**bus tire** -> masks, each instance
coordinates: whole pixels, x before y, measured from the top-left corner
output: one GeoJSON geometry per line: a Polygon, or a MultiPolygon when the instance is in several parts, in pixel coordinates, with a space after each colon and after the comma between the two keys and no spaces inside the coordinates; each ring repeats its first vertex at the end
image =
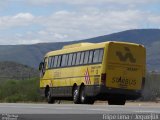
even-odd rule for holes
{"type": "Polygon", "coordinates": [[[47,100],[48,104],[52,104],[56,102],[55,101],[53,97],[51,95],[50,90],[48,93],[47,100]]]}
{"type": "Polygon", "coordinates": [[[87,97],[85,91],[85,86],[83,86],[85,85],[81,86],[80,93],[80,100],[81,104],[94,104],[94,100],[93,97],[87,97]]]}
{"type": "Polygon", "coordinates": [[[51,94],[49,86],[48,85],[45,89],[45,96],[47,100],[48,104],[53,104],[55,101],[51,94]]]}
{"type": "Polygon", "coordinates": [[[125,105],[126,100],[124,99],[109,99],[108,102],[109,105],[125,105]]]}
{"type": "Polygon", "coordinates": [[[76,104],[80,104],[80,103],[79,90],[77,86],[75,86],[73,90],[73,102],[76,104]]]}

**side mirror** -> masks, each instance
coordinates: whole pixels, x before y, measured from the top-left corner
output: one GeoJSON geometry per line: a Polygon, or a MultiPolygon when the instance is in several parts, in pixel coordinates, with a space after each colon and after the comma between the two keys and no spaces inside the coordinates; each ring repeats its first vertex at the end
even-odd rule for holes
{"type": "Polygon", "coordinates": [[[41,71],[42,70],[44,66],[44,62],[41,62],[39,65],[39,70],[41,71]]]}

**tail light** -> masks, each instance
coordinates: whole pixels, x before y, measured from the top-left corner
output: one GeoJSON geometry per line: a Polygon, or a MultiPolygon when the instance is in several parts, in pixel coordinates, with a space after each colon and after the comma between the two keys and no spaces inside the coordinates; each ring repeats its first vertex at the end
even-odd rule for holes
{"type": "Polygon", "coordinates": [[[101,84],[104,85],[106,84],[106,73],[102,74],[101,75],[101,84]]]}
{"type": "Polygon", "coordinates": [[[142,80],[142,87],[141,85],[142,89],[144,89],[145,83],[145,77],[143,77],[142,80]]]}

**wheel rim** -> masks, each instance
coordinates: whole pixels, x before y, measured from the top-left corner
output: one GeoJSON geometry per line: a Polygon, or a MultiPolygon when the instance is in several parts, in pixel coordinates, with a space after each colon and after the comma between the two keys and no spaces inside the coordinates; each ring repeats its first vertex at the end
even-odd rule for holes
{"type": "Polygon", "coordinates": [[[83,104],[85,100],[85,95],[84,88],[81,93],[81,100],[83,104]]]}
{"type": "Polygon", "coordinates": [[[74,92],[73,98],[75,102],[76,98],[77,99],[78,92],[77,88],[74,92]]]}
{"type": "Polygon", "coordinates": [[[51,96],[50,91],[48,91],[47,99],[48,99],[49,101],[51,96]]]}

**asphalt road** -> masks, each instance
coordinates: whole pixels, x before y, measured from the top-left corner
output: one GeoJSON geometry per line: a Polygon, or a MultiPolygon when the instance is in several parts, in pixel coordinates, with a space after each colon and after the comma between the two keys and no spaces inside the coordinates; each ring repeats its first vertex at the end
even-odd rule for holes
{"type": "Polygon", "coordinates": [[[149,105],[151,103],[148,103],[148,105],[134,104],[128,104],[124,106],[111,106],[106,104],[98,105],[85,105],[67,104],[33,104],[15,103],[0,103],[0,113],[20,114],[95,114],[112,113],[140,113],[138,112],[147,113],[159,113],[160,115],[160,103],[158,103],[153,105],[149,105]]]}
{"type": "MultiPolygon", "coordinates": [[[[68,114],[70,119],[71,119],[71,116],[69,115],[70,113],[73,117],[73,114],[90,114],[90,116],[93,116],[97,114],[102,116],[104,114],[141,114],[139,113],[146,114],[152,114],[150,113],[160,114],[160,103],[155,104],[151,105],[149,103],[145,105],[137,104],[128,104],[124,106],[110,106],[106,104],[97,105],[84,105],[66,104],[32,104],[14,103],[0,103],[0,114],[4,115],[9,114],[15,114],[13,115],[22,114],[30,114],[30,117],[33,117],[33,114],[37,114],[43,118],[42,116],[47,117],[44,115],[47,114],[48,120],[52,118],[54,116],[49,116],[55,114],[56,114],[56,117],[62,117],[65,113],[65,115],[68,114]]],[[[81,117],[80,118],[84,120],[86,120],[81,117]]],[[[95,120],[97,118],[95,117],[94,117],[95,120]]],[[[65,120],[67,120],[66,118],[65,116],[65,120]]],[[[80,115],[79,115],[77,116],[82,116],[80,115]]],[[[41,119],[39,118],[38,118],[36,119],[41,119]]],[[[160,118],[158,118],[159,120],[160,120],[160,118]]],[[[99,116],[98,116],[97,117],[101,117],[99,116]]],[[[47,120],[46,118],[44,119],[47,120]]],[[[89,119],[88,117],[87,119],[89,119]]],[[[30,118],[29,120],[31,120],[30,118]]]]}

